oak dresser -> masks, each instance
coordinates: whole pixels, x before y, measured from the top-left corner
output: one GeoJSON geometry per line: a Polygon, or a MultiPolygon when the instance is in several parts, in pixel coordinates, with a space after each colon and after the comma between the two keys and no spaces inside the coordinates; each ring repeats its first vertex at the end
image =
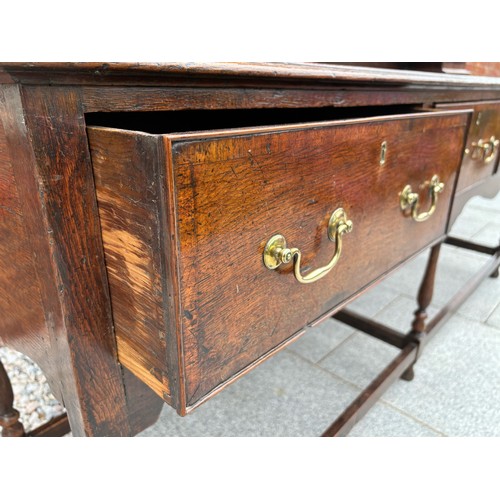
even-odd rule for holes
{"type": "MultiPolygon", "coordinates": [[[[399,63],[403,69],[312,63],[131,64],[117,63],[3,63],[0,70],[0,341],[37,361],[67,413],[30,434],[55,436],[71,429],[74,436],[133,436],[155,422],[164,403],[171,405],[182,417],[326,318],[334,317],[400,348],[400,353],[323,435],[345,435],[396,378],[413,379],[413,366],[438,325],[488,276],[498,276],[500,247],[490,248],[447,236],[451,225],[472,195],[493,196],[500,190],[500,78],[471,74],[478,68],[495,71],[497,67],[399,63]],[[422,281],[411,331],[399,332],[344,310],[344,306],[414,256],[432,248],[422,281]],[[441,244],[456,245],[490,255],[487,264],[432,321],[426,321],[441,244]]],[[[12,388],[0,364],[0,422],[4,435],[25,435],[12,401],[12,388]]]]}

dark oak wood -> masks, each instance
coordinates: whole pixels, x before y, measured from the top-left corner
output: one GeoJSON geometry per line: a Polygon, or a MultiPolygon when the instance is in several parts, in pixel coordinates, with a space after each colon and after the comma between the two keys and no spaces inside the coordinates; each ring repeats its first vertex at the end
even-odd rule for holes
{"type": "MultiPolygon", "coordinates": [[[[500,80],[469,75],[326,64],[242,63],[178,64],[111,63],[2,63],[0,74],[0,253],[7,258],[0,272],[0,341],[27,354],[42,367],[56,396],[66,406],[74,435],[131,435],[157,420],[164,398],[182,414],[191,410],[302,334],[304,328],[327,316],[421,250],[441,240],[468,199],[475,195],[493,196],[500,188],[497,160],[472,169],[464,156],[457,196],[453,193],[468,126],[468,143],[498,125],[500,80]],[[290,244],[303,250],[303,273],[327,262],[333,251],[324,234],[331,202],[343,204],[354,223],[354,231],[345,237],[343,255],[333,274],[308,289],[295,283],[289,266],[273,272],[262,267],[261,254],[267,237],[282,231],[290,244]],[[177,133],[173,111],[234,111],[238,122],[264,109],[294,110],[296,119],[274,122],[283,126],[222,132],[219,123],[194,119],[187,133],[177,133]],[[407,182],[419,190],[426,174],[443,169],[446,187],[433,218],[417,227],[407,218],[399,219],[398,194],[407,182]],[[90,157],[86,125],[112,119],[106,112],[148,112],[155,122],[170,121],[167,133],[101,132],[98,156],[90,157]],[[476,110],[470,124],[464,113],[394,120],[383,116],[446,105],[476,110]],[[388,156],[384,169],[378,164],[381,140],[388,140],[388,156]],[[313,107],[332,125],[311,125],[313,107]],[[479,110],[484,109],[484,129],[473,131],[479,110]],[[102,189],[97,209],[94,175],[102,189]],[[369,117],[356,122],[332,123],[356,116],[369,117]]],[[[344,430],[367,410],[385,387],[411,365],[437,323],[424,321],[426,297],[422,295],[415,325],[424,329],[420,344],[387,371],[351,409],[344,430]]],[[[413,339],[355,316],[348,320],[395,345],[413,339]]],[[[456,297],[453,308],[483,279],[498,268],[495,252],[484,271],[456,297]]],[[[438,321],[444,320],[452,309],[446,307],[438,321]]],[[[235,128],[233,117],[225,127],[235,128]]]]}
{"type": "Polygon", "coordinates": [[[17,437],[24,436],[25,432],[22,424],[19,420],[19,413],[13,406],[14,400],[14,396],[11,384],[7,373],[1,361],[0,362],[0,427],[2,427],[2,437],[17,437]]]}
{"type": "Polygon", "coordinates": [[[384,341],[392,345],[401,349],[407,345],[409,341],[408,335],[399,332],[385,325],[383,325],[347,309],[343,309],[333,315],[333,318],[356,329],[364,332],[374,337],[384,341]]]}
{"type": "MultiPolygon", "coordinates": [[[[421,354],[422,347],[425,340],[426,331],[427,309],[431,303],[433,294],[438,260],[441,247],[441,243],[432,247],[422,281],[419,290],[417,299],[418,301],[418,308],[415,312],[414,320],[413,320],[409,336],[418,346],[417,357],[421,354]]],[[[400,376],[404,380],[411,381],[414,377],[414,363],[400,376]]]]}
{"type": "MultiPolygon", "coordinates": [[[[173,293],[181,297],[181,323],[176,332],[183,346],[180,352],[174,342],[162,344],[161,319],[148,325],[141,317],[153,318],[163,307],[161,265],[156,262],[159,241],[171,238],[158,223],[158,187],[163,181],[153,176],[160,158],[154,156],[153,135],[90,126],[88,133],[95,172],[120,358],[123,363],[170,404],[172,368],[165,361],[168,351],[177,351],[185,380],[186,408],[176,406],[182,415],[248,366],[320,316],[444,233],[468,114],[425,114],[390,118],[318,123],[314,126],[294,125],[243,130],[157,136],[159,148],[164,139],[166,156],[160,166],[173,180],[175,219],[181,289],[173,293]],[[310,287],[296,283],[289,266],[274,273],[264,268],[261,257],[266,240],[279,231],[303,252],[304,272],[329,260],[335,247],[326,238],[326,225],[332,212],[342,206],[354,223],[357,245],[349,245],[349,234],[344,242],[345,255],[333,273],[310,287]],[[425,224],[417,224],[400,211],[398,196],[405,184],[420,185],[437,173],[450,188],[441,195],[435,215],[425,224]],[[380,146],[385,139],[389,143],[386,165],[380,166],[380,146]],[[397,247],[386,253],[382,248],[392,240],[398,241],[397,247]],[[363,261],[365,271],[353,277],[352,271],[363,261]],[[287,300],[269,300],[269,290],[287,300]],[[253,313],[256,309],[262,312],[257,319],[253,313]],[[404,174],[397,166],[404,165],[404,174]]],[[[169,309],[166,314],[175,315],[177,311],[169,309]]]]}
{"type": "Polygon", "coordinates": [[[412,326],[411,333],[416,339],[420,340],[420,338],[425,331],[425,321],[427,318],[427,310],[432,300],[436,273],[441,244],[438,244],[431,249],[427,265],[418,295],[418,308],[415,312],[415,317],[412,326]]]}
{"type": "Polygon", "coordinates": [[[348,86],[340,87],[324,86],[312,89],[308,86],[301,88],[258,88],[254,85],[244,89],[212,87],[188,88],[176,86],[166,87],[156,87],[84,86],[81,91],[85,112],[148,111],[167,111],[185,109],[213,109],[298,108],[342,108],[368,106],[422,105],[422,103],[467,101],[473,99],[489,100],[497,98],[498,93],[494,91],[477,91],[449,89],[423,88],[415,89],[404,87],[372,87],[364,88],[348,86]]]}
{"type": "Polygon", "coordinates": [[[421,86],[478,89],[490,88],[497,91],[498,79],[492,77],[437,73],[425,71],[397,70],[312,63],[91,63],[1,63],[4,77],[1,83],[9,83],[13,81],[22,83],[53,84],[130,84],[135,81],[143,85],[160,83],[164,85],[181,82],[189,83],[190,86],[218,82],[224,85],[237,85],[242,86],[251,82],[263,86],[267,83],[271,85],[302,82],[309,84],[326,83],[343,84],[347,82],[372,85],[406,85],[417,88],[421,86]]]}
{"type": "Polygon", "coordinates": [[[474,148],[473,143],[477,144],[480,140],[489,141],[491,137],[500,139],[500,102],[467,103],[460,105],[455,104],[439,105],[437,109],[469,109],[472,107],[474,111],[469,129],[464,156],[457,185],[457,193],[460,193],[474,185],[483,181],[492,176],[496,169],[500,155],[500,147],[497,147],[493,158],[487,161],[476,157],[473,152],[474,148]]]}
{"type": "Polygon", "coordinates": [[[71,432],[68,418],[66,414],[62,414],[54,418],[30,432],[26,435],[29,437],[60,437],[65,435],[71,432]]]}
{"type": "Polygon", "coordinates": [[[449,236],[443,241],[447,244],[481,253],[485,253],[489,255],[494,255],[498,251],[498,247],[491,247],[472,242],[472,241],[465,240],[455,237],[449,236]]]}
{"type": "Polygon", "coordinates": [[[127,369],[123,367],[123,380],[127,402],[127,412],[131,435],[135,435],[154,424],[158,419],[164,404],[163,400],[159,397],[146,385],[138,378],[127,369]]]}
{"type": "Polygon", "coordinates": [[[106,130],[99,134],[89,129],[89,137],[92,150],[96,186],[113,310],[113,315],[119,358],[122,364],[135,374],[170,404],[172,398],[171,367],[166,366],[167,330],[163,298],[167,293],[162,258],[160,200],[161,196],[160,183],[155,165],[162,161],[155,137],[144,134],[125,133],[120,135],[106,130]]]}
{"type": "Polygon", "coordinates": [[[22,213],[27,209],[21,201],[20,195],[17,187],[6,134],[2,118],[6,116],[4,93],[0,87],[0,253],[2,257],[2,264],[0,268],[0,333],[0,344],[13,344],[18,348],[29,343],[32,347],[32,351],[42,352],[46,349],[47,331],[41,298],[41,291],[38,279],[36,265],[26,229],[26,219],[22,213]]]}
{"type": "Polygon", "coordinates": [[[27,351],[44,369],[56,395],[63,401],[68,412],[74,435],[127,433],[124,396],[119,366],[116,361],[107,296],[107,285],[102,264],[102,249],[97,216],[92,220],[92,208],[97,214],[92,176],[89,160],[84,132],[83,115],[78,110],[78,92],[71,89],[62,89],[58,92],[40,87],[26,88],[22,93],[14,86],[4,89],[6,112],[2,114],[18,189],[22,190],[26,226],[29,230],[31,247],[36,257],[37,270],[43,283],[42,298],[49,328],[51,359],[41,356],[39,352],[27,351]],[[100,400],[100,406],[89,404],[89,398],[100,400]],[[123,406],[116,405],[123,398],[123,406]]]}

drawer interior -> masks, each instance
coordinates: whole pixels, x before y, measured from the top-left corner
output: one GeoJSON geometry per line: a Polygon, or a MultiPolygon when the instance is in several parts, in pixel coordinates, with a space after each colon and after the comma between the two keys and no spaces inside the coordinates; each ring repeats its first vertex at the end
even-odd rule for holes
{"type": "MultiPolygon", "coordinates": [[[[294,124],[322,121],[342,120],[360,118],[367,118],[379,116],[401,115],[418,111],[422,113],[422,109],[413,105],[394,105],[392,106],[378,106],[358,108],[283,108],[261,109],[207,110],[187,110],[144,112],[102,112],[86,114],[86,125],[91,126],[98,126],[156,134],[228,129],[247,127],[294,124]]],[[[430,113],[433,110],[424,110],[430,113]]]]}

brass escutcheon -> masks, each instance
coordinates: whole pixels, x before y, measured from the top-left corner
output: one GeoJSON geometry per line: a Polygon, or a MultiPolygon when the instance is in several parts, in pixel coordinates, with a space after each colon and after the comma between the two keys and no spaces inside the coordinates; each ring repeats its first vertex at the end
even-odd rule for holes
{"type": "Polygon", "coordinates": [[[412,191],[411,185],[406,185],[400,195],[400,206],[403,213],[410,209],[412,218],[417,222],[422,222],[430,218],[435,211],[437,203],[438,194],[444,190],[444,183],[440,182],[439,177],[435,174],[429,182],[425,182],[429,187],[429,192],[431,200],[431,205],[428,211],[419,213],[419,194],[412,191]]]}
{"type": "Polygon", "coordinates": [[[330,272],[337,263],[340,257],[342,250],[342,238],[345,233],[351,232],[353,226],[351,221],[347,219],[346,213],[343,208],[339,208],[331,214],[328,226],[328,236],[329,240],[336,243],[336,249],[334,255],[328,264],[315,270],[304,276],[300,272],[301,258],[301,251],[296,248],[288,248],[285,237],[280,234],[274,235],[268,240],[263,253],[263,257],[264,265],[269,269],[277,269],[280,265],[290,263],[294,258],[294,273],[296,280],[303,284],[312,283],[320,279],[330,272]]]}

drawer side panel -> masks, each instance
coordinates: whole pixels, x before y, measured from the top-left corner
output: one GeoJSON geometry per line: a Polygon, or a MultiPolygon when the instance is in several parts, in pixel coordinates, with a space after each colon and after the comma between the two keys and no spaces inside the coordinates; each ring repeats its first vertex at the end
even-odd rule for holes
{"type": "Polygon", "coordinates": [[[119,361],[167,402],[171,403],[170,375],[166,363],[166,332],[163,302],[164,286],[163,280],[160,226],[161,193],[157,176],[158,153],[157,140],[152,136],[89,127],[88,136],[91,150],[110,291],[119,361]]]}

